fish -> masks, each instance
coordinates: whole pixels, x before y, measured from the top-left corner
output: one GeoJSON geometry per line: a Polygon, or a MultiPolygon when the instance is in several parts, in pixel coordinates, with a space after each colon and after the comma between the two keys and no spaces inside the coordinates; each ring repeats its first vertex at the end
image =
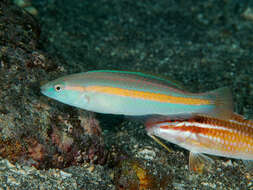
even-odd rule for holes
{"type": "MultiPolygon", "coordinates": [[[[189,169],[194,172],[201,173],[205,170],[209,170],[214,162],[211,158],[204,154],[215,156],[218,156],[236,159],[240,159],[250,163],[252,166],[253,156],[253,120],[247,120],[242,116],[238,114],[233,114],[230,119],[226,120],[205,116],[198,115],[192,118],[177,120],[161,120],[161,121],[149,119],[146,123],[146,130],[149,136],[156,140],[156,136],[190,151],[189,158],[189,169]]],[[[157,142],[163,146],[167,146],[158,140],[157,142]]]]}
{"type": "Polygon", "coordinates": [[[131,116],[140,116],[157,115],[175,117],[181,116],[184,117],[190,117],[196,113],[206,114],[222,118],[226,118],[230,115],[233,105],[232,97],[228,87],[224,87],[205,93],[192,93],[187,91],[177,82],[152,75],[139,72],[104,70],[97,70],[81,73],[73,74],[62,77],[47,83],[41,86],[41,93],[51,98],[66,104],[93,112],[108,114],[113,114],[131,116]]]}

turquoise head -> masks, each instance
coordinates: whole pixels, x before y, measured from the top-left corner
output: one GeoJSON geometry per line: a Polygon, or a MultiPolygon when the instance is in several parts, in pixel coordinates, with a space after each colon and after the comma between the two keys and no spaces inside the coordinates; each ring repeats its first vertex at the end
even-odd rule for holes
{"type": "Polygon", "coordinates": [[[41,86],[41,93],[51,98],[63,103],[73,106],[83,108],[88,101],[87,94],[84,86],[82,86],[73,80],[65,80],[64,77],[63,77],[47,83],[41,86]]]}

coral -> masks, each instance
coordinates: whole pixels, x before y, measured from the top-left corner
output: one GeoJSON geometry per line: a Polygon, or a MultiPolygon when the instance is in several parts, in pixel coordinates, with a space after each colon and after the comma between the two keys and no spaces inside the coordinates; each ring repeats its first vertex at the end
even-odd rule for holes
{"type": "Polygon", "coordinates": [[[34,166],[41,169],[44,164],[43,162],[46,157],[47,154],[46,154],[44,145],[38,143],[35,139],[31,138],[26,138],[28,139],[24,139],[24,143],[19,142],[21,141],[15,140],[0,140],[0,156],[9,160],[14,163],[17,162],[23,163],[27,165],[34,166]]]}
{"type": "Polygon", "coordinates": [[[57,145],[59,151],[63,153],[66,153],[70,151],[71,149],[71,147],[74,141],[72,137],[68,136],[68,134],[66,132],[58,130],[55,126],[53,129],[53,133],[51,135],[52,143],[56,145],[57,145]]]}
{"type": "Polygon", "coordinates": [[[18,162],[27,165],[33,166],[39,169],[58,168],[63,168],[75,165],[80,165],[86,162],[94,164],[106,164],[108,152],[104,144],[99,123],[92,114],[87,114],[87,112],[81,113],[79,119],[75,115],[77,114],[68,115],[55,110],[46,104],[42,103],[36,104],[36,101],[32,105],[39,113],[45,111],[46,120],[37,120],[37,124],[44,123],[49,126],[46,128],[32,128],[25,127],[19,128],[13,133],[12,140],[0,140],[1,143],[0,148],[0,156],[8,159],[14,162],[18,162]]]}
{"type": "Polygon", "coordinates": [[[101,136],[102,131],[101,130],[99,123],[99,121],[95,118],[93,113],[89,113],[88,116],[84,117],[83,116],[79,116],[79,120],[81,121],[81,125],[84,129],[87,134],[92,135],[101,136]]]}
{"type": "Polygon", "coordinates": [[[51,134],[49,134],[52,144],[55,145],[57,151],[54,153],[53,157],[52,166],[60,168],[67,167],[73,165],[79,165],[86,162],[97,164],[105,164],[107,157],[107,151],[104,144],[103,140],[101,136],[101,130],[98,122],[93,115],[78,117],[83,119],[81,121],[75,117],[72,117],[68,115],[62,116],[58,116],[52,118],[58,118],[54,120],[55,126],[53,126],[51,134]],[[56,127],[56,126],[60,126],[62,128],[56,127]]]}
{"type": "Polygon", "coordinates": [[[12,162],[14,162],[18,161],[21,156],[22,158],[24,151],[25,153],[25,149],[19,141],[15,140],[4,140],[0,139],[0,156],[9,160],[12,162]]]}
{"type": "Polygon", "coordinates": [[[39,143],[34,139],[30,139],[26,141],[29,143],[28,147],[28,151],[29,157],[36,161],[43,161],[45,158],[45,150],[44,145],[43,145],[39,143]]]}
{"type": "Polygon", "coordinates": [[[166,176],[168,175],[161,173],[156,175],[162,175],[162,177],[161,178],[153,175],[151,169],[146,169],[142,162],[136,160],[126,159],[127,160],[122,160],[119,164],[116,169],[116,173],[114,179],[117,189],[124,190],[146,190],[150,189],[154,190],[163,189],[167,189],[169,184],[171,180],[170,176],[166,176]]]}

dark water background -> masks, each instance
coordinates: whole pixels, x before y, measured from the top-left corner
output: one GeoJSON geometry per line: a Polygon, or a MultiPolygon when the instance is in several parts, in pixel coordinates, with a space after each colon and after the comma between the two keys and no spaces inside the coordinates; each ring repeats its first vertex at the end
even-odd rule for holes
{"type": "Polygon", "coordinates": [[[253,66],[252,59],[252,20],[246,19],[244,15],[247,9],[252,5],[252,1],[219,1],[211,0],[207,1],[197,0],[182,1],[164,0],[157,1],[153,0],[144,1],[122,0],[99,0],[93,1],[71,0],[73,1],[65,0],[61,1],[34,1],[34,5],[39,9],[39,21],[42,26],[42,45],[45,50],[62,58],[64,68],[70,73],[98,69],[115,69],[150,72],[164,76],[168,76],[182,82],[190,89],[197,91],[205,91],[224,86],[231,86],[237,106],[237,111],[241,113],[249,111],[253,107],[252,94],[253,96],[252,83],[253,66]]]}

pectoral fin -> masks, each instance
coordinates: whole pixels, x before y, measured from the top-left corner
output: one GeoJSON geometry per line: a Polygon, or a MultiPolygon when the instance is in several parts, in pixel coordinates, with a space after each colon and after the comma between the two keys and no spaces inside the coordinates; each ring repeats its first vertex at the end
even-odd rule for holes
{"type": "Polygon", "coordinates": [[[156,137],[153,135],[148,135],[153,139],[159,144],[165,148],[168,152],[172,152],[173,151],[169,148],[162,142],[156,137]]]}
{"type": "Polygon", "coordinates": [[[202,174],[204,169],[205,170],[209,171],[210,170],[212,165],[215,162],[212,159],[207,156],[204,155],[200,153],[196,153],[190,152],[189,159],[189,170],[197,173],[202,174]]]}

